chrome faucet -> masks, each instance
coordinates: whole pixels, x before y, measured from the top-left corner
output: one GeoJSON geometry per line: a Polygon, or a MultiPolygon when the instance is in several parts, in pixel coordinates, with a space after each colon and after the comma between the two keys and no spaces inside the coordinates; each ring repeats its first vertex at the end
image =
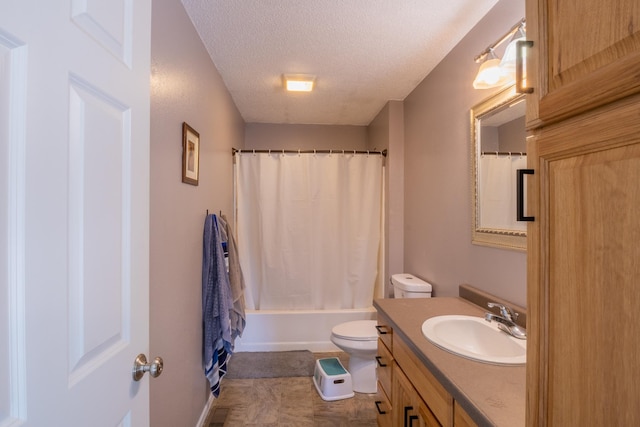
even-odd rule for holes
{"type": "Polygon", "coordinates": [[[489,322],[496,321],[498,328],[512,336],[519,339],[526,339],[526,331],[514,322],[518,315],[519,314],[512,309],[501,304],[492,302],[488,302],[487,305],[490,308],[498,307],[500,311],[500,316],[490,312],[485,312],[485,320],[489,322]]]}

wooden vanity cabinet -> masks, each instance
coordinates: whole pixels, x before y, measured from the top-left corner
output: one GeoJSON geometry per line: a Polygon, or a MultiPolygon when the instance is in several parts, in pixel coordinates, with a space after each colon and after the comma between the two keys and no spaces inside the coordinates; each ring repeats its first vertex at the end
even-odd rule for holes
{"type": "Polygon", "coordinates": [[[390,427],[394,426],[393,419],[394,413],[391,399],[392,393],[392,380],[394,360],[393,359],[392,348],[393,330],[388,321],[379,316],[377,328],[378,332],[378,350],[376,358],[377,362],[376,370],[378,382],[378,388],[376,402],[378,427],[390,427]]]}
{"type": "Polygon", "coordinates": [[[640,8],[636,0],[527,0],[527,38],[534,40],[533,56],[528,59],[527,70],[534,92],[527,96],[528,163],[534,174],[528,185],[528,214],[536,217],[528,227],[527,426],[623,426],[640,425],[640,411],[637,404],[640,391],[640,323],[636,320],[640,307],[640,244],[640,137],[640,8]]]}
{"type": "Polygon", "coordinates": [[[376,404],[378,408],[378,426],[409,427],[438,427],[465,426],[472,427],[476,425],[462,408],[458,406],[454,421],[454,399],[426,367],[403,339],[394,334],[389,321],[379,312],[378,317],[379,331],[385,331],[379,335],[377,360],[378,390],[378,398],[376,404]],[[384,414],[380,414],[383,407],[388,408],[384,414]]]}

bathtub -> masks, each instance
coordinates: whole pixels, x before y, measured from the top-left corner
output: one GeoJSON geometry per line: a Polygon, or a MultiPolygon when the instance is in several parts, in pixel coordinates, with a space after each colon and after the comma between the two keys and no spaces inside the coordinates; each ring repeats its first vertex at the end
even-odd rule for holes
{"type": "Polygon", "coordinates": [[[377,311],[373,306],[362,309],[327,310],[300,310],[292,311],[270,310],[246,310],[246,325],[242,337],[236,339],[234,352],[280,351],[301,350],[308,350],[314,352],[323,352],[340,351],[330,340],[331,330],[335,325],[345,322],[356,320],[375,320],[377,311]]]}

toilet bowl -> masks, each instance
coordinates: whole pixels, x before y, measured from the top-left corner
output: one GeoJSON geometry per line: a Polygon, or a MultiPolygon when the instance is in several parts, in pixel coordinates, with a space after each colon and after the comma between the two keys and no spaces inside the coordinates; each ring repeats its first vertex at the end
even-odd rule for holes
{"type": "Polygon", "coordinates": [[[376,320],[359,320],[342,323],[333,328],[330,339],[338,347],[349,355],[348,370],[352,377],[353,391],[361,393],[377,393],[376,361],[375,357],[377,352],[377,339],[376,320]]]}
{"type": "MultiPolygon", "coordinates": [[[[349,355],[348,370],[352,377],[353,391],[363,393],[377,393],[376,357],[377,353],[377,340],[378,336],[376,328],[377,320],[360,320],[342,323],[334,327],[330,338],[334,344],[349,355]]],[[[390,281],[395,291],[394,298],[431,298],[432,285],[410,274],[403,273],[391,275],[390,281]]]]}

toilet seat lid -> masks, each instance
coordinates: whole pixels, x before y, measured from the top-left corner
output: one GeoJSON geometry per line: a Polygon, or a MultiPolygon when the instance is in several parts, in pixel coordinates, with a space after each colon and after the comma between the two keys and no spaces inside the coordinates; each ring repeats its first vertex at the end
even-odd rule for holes
{"type": "Polygon", "coordinates": [[[378,321],[374,320],[359,320],[357,321],[351,321],[340,324],[332,328],[332,334],[336,337],[349,340],[364,341],[377,340],[377,331],[375,327],[378,321]]]}

